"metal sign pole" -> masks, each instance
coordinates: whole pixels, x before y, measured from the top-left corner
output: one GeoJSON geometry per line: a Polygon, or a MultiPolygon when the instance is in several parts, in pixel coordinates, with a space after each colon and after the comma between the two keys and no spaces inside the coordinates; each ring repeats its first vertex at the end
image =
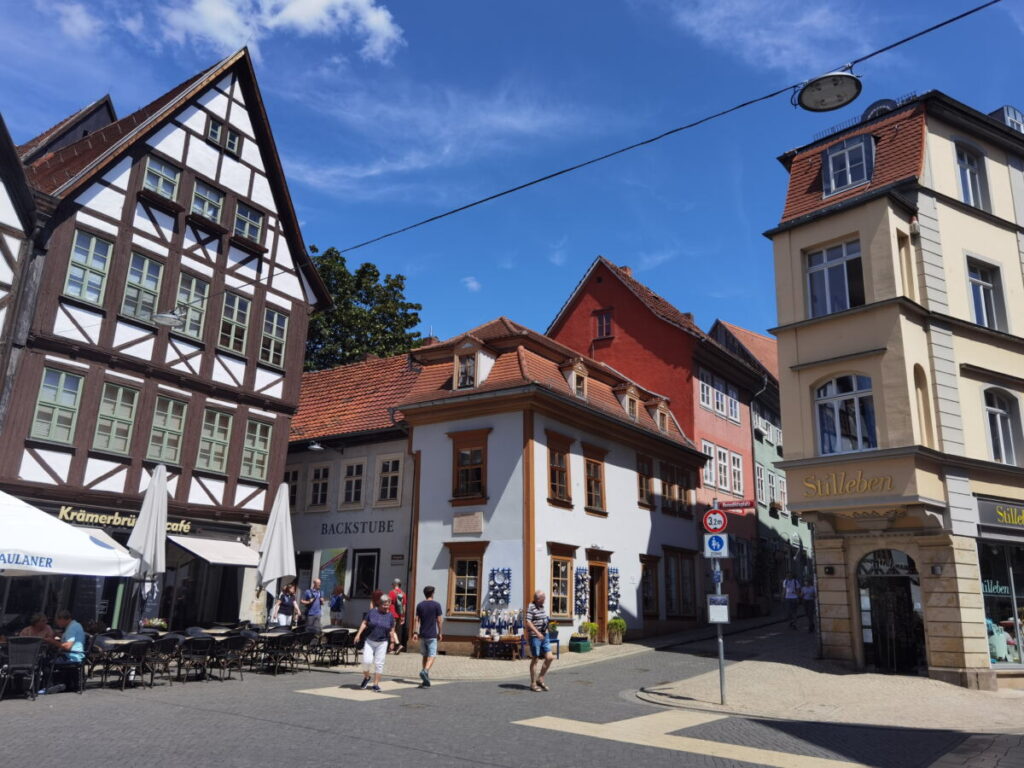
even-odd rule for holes
{"type": "MultiPolygon", "coordinates": [[[[720,700],[723,707],[726,703],[726,693],[723,632],[722,623],[717,623],[716,627],[719,667],[720,689],[720,700]]],[[[715,584],[715,594],[719,596],[722,594],[722,577],[720,559],[716,558],[712,560],[713,573],[713,577],[715,584]]],[[[714,498],[712,502],[712,508],[718,508],[718,499],[714,498]]]]}

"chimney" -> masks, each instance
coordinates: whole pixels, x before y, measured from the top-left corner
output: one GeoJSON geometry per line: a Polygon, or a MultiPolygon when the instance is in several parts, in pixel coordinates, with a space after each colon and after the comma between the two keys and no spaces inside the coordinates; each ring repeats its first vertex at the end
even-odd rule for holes
{"type": "Polygon", "coordinates": [[[632,278],[633,274],[631,267],[627,266],[620,266],[619,268],[621,272],[623,272],[627,277],[632,278]]]}

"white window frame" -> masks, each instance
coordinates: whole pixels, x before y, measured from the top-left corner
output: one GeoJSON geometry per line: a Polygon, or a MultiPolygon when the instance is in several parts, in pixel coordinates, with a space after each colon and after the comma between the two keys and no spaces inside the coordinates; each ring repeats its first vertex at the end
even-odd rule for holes
{"type": "Polygon", "coordinates": [[[718,488],[723,491],[727,492],[731,492],[730,477],[730,468],[729,451],[722,447],[716,445],[716,457],[718,480],[718,488]]]}
{"type": "Polygon", "coordinates": [[[716,480],[717,476],[716,467],[716,446],[712,443],[706,440],[702,442],[702,452],[710,458],[705,463],[703,469],[702,480],[705,487],[711,488],[716,486],[716,480]]]}
{"type": "Polygon", "coordinates": [[[777,487],[779,498],[779,503],[781,508],[784,512],[788,511],[788,491],[786,478],[780,475],[777,479],[777,487]]]}
{"type": "Polygon", "coordinates": [[[366,502],[366,496],[368,475],[367,470],[368,463],[366,457],[358,457],[343,462],[341,467],[339,497],[339,507],[347,509],[362,508],[366,502]],[[349,481],[359,480],[359,501],[345,501],[348,490],[349,481]],[[349,476],[349,469],[359,467],[361,472],[357,475],[349,476]]]}
{"type": "Polygon", "coordinates": [[[988,211],[990,207],[988,193],[984,154],[969,146],[957,141],[955,148],[957,175],[962,201],[966,204],[979,209],[988,211]]]}
{"type": "Polygon", "coordinates": [[[702,368],[699,372],[699,395],[700,405],[710,410],[713,410],[713,376],[707,371],[702,368]]]}
{"type": "Polygon", "coordinates": [[[727,390],[727,401],[728,419],[738,424],[741,423],[741,413],[739,405],[739,396],[738,389],[732,385],[728,385],[727,390]]]}
{"type": "Polygon", "coordinates": [[[777,475],[773,472],[769,471],[767,474],[768,503],[771,504],[777,501],[777,497],[778,493],[777,488],[777,475]]]}
{"type": "Polygon", "coordinates": [[[966,271],[972,322],[981,326],[995,330],[1006,331],[1000,267],[973,257],[968,257],[966,271]],[[983,301],[979,304],[979,292],[983,301]],[[972,275],[972,271],[977,271],[977,276],[972,275]]]}
{"type": "Polygon", "coordinates": [[[807,318],[823,317],[850,309],[856,306],[863,306],[866,302],[866,282],[864,278],[864,261],[858,238],[811,251],[806,254],[805,286],[807,303],[807,318]],[[832,270],[841,269],[844,287],[845,306],[832,306],[832,297],[828,285],[832,270]],[[851,301],[850,280],[850,264],[855,261],[860,261],[860,290],[864,300],[861,304],[854,305],[851,301]],[[813,277],[821,272],[824,276],[824,310],[814,315],[813,288],[813,277]],[[838,257],[829,258],[838,249],[838,257]]]}
{"type": "Polygon", "coordinates": [[[857,374],[843,374],[827,381],[816,387],[813,400],[813,413],[817,442],[817,455],[836,455],[858,453],[878,449],[877,416],[873,400],[873,384],[871,378],[857,374]],[[856,422],[856,438],[858,447],[864,444],[866,435],[865,425],[861,417],[863,400],[869,401],[876,430],[870,438],[874,445],[844,450],[824,451],[822,443],[821,406],[831,407],[833,423],[837,430],[835,436],[837,446],[842,444],[840,410],[842,401],[854,400],[854,410],[856,422]],[[855,387],[852,391],[819,396],[818,391],[832,384],[836,390],[835,381],[848,376],[852,377],[855,387]],[[869,383],[867,389],[861,389],[862,379],[869,383]]]}
{"type": "Polygon", "coordinates": [[[406,463],[404,454],[398,453],[379,455],[375,458],[375,467],[373,491],[374,497],[373,505],[378,507],[389,506],[400,506],[402,501],[404,472],[406,463]],[[397,474],[396,495],[393,499],[381,499],[381,482],[386,475],[390,476],[397,474]],[[385,462],[398,461],[398,472],[384,472],[383,467],[385,462]]]}
{"type": "Polygon", "coordinates": [[[1012,466],[1017,466],[1017,448],[1015,439],[1020,428],[1018,421],[1019,405],[1015,396],[1001,388],[989,387],[984,390],[983,397],[989,441],[990,460],[1012,466]],[[989,395],[998,401],[990,404],[989,395]]]}
{"type": "Polygon", "coordinates": [[[824,198],[870,182],[872,176],[874,145],[873,137],[868,134],[849,138],[830,147],[825,152],[824,184],[824,198]],[[837,184],[837,177],[841,174],[845,174],[845,180],[837,184]],[[855,174],[855,169],[859,167],[859,173],[855,174]]]}
{"type": "Polygon", "coordinates": [[[310,466],[308,483],[309,499],[308,508],[313,509],[327,509],[330,497],[330,486],[331,468],[330,464],[316,464],[310,466]],[[320,491],[322,485],[322,502],[320,491]],[[322,469],[323,473],[318,475],[322,469]]]}
{"type": "Polygon", "coordinates": [[[714,388],[713,392],[714,402],[714,409],[717,414],[724,416],[727,414],[725,384],[723,380],[718,377],[714,377],[714,388]]]}
{"type": "Polygon", "coordinates": [[[756,501],[760,503],[768,503],[766,500],[766,488],[765,467],[757,462],[755,465],[755,493],[756,501]]]}
{"type": "Polygon", "coordinates": [[[738,496],[742,496],[744,491],[743,472],[743,457],[739,454],[730,451],[730,466],[731,488],[732,492],[738,496]]]}

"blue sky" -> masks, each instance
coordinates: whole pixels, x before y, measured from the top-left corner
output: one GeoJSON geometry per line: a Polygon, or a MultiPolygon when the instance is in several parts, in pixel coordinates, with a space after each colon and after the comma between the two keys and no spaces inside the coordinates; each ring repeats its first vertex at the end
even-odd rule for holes
{"type": "MultiPolygon", "coordinates": [[[[4,3],[5,44],[0,49],[0,108],[16,141],[23,141],[107,91],[123,116],[248,41],[307,244],[344,247],[823,72],[976,4],[973,0],[896,3],[847,0],[624,0],[494,3],[477,0],[167,0],[158,4],[111,0],[30,0],[4,3]]],[[[875,99],[939,89],[987,113],[1007,102],[1024,108],[1024,0],[1009,1],[860,66],[865,90],[854,106],[819,116],[793,109],[786,95],[648,147],[350,254],[350,262],[373,261],[384,271],[407,274],[408,297],[423,304],[421,331],[447,337],[503,313],[542,332],[597,254],[634,268],[635,275],[708,328],[717,316],[761,332],[775,324],[771,246],[760,234],[778,222],[787,178],[776,156],[860,112],[875,99]]]]}

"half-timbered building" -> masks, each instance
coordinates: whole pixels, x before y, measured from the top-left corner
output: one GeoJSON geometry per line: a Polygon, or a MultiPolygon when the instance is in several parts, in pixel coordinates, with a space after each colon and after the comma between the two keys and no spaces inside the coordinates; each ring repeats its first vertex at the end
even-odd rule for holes
{"type": "MultiPolygon", "coordinates": [[[[1,207],[0,312],[8,283],[13,286],[13,317],[0,403],[0,487],[69,521],[102,529],[116,541],[126,537],[156,464],[168,466],[170,537],[162,603],[149,609],[179,625],[247,615],[256,592],[251,568],[277,480],[282,476],[292,415],[297,407],[308,315],[330,299],[305,249],[248,52],[242,49],[119,120],[108,97],[101,99],[16,149],[39,213],[22,228],[34,231],[30,249],[12,262],[15,236],[6,204],[1,207]]],[[[86,585],[63,583],[54,600],[75,606],[78,618],[117,623],[122,584],[86,585]]]]}

